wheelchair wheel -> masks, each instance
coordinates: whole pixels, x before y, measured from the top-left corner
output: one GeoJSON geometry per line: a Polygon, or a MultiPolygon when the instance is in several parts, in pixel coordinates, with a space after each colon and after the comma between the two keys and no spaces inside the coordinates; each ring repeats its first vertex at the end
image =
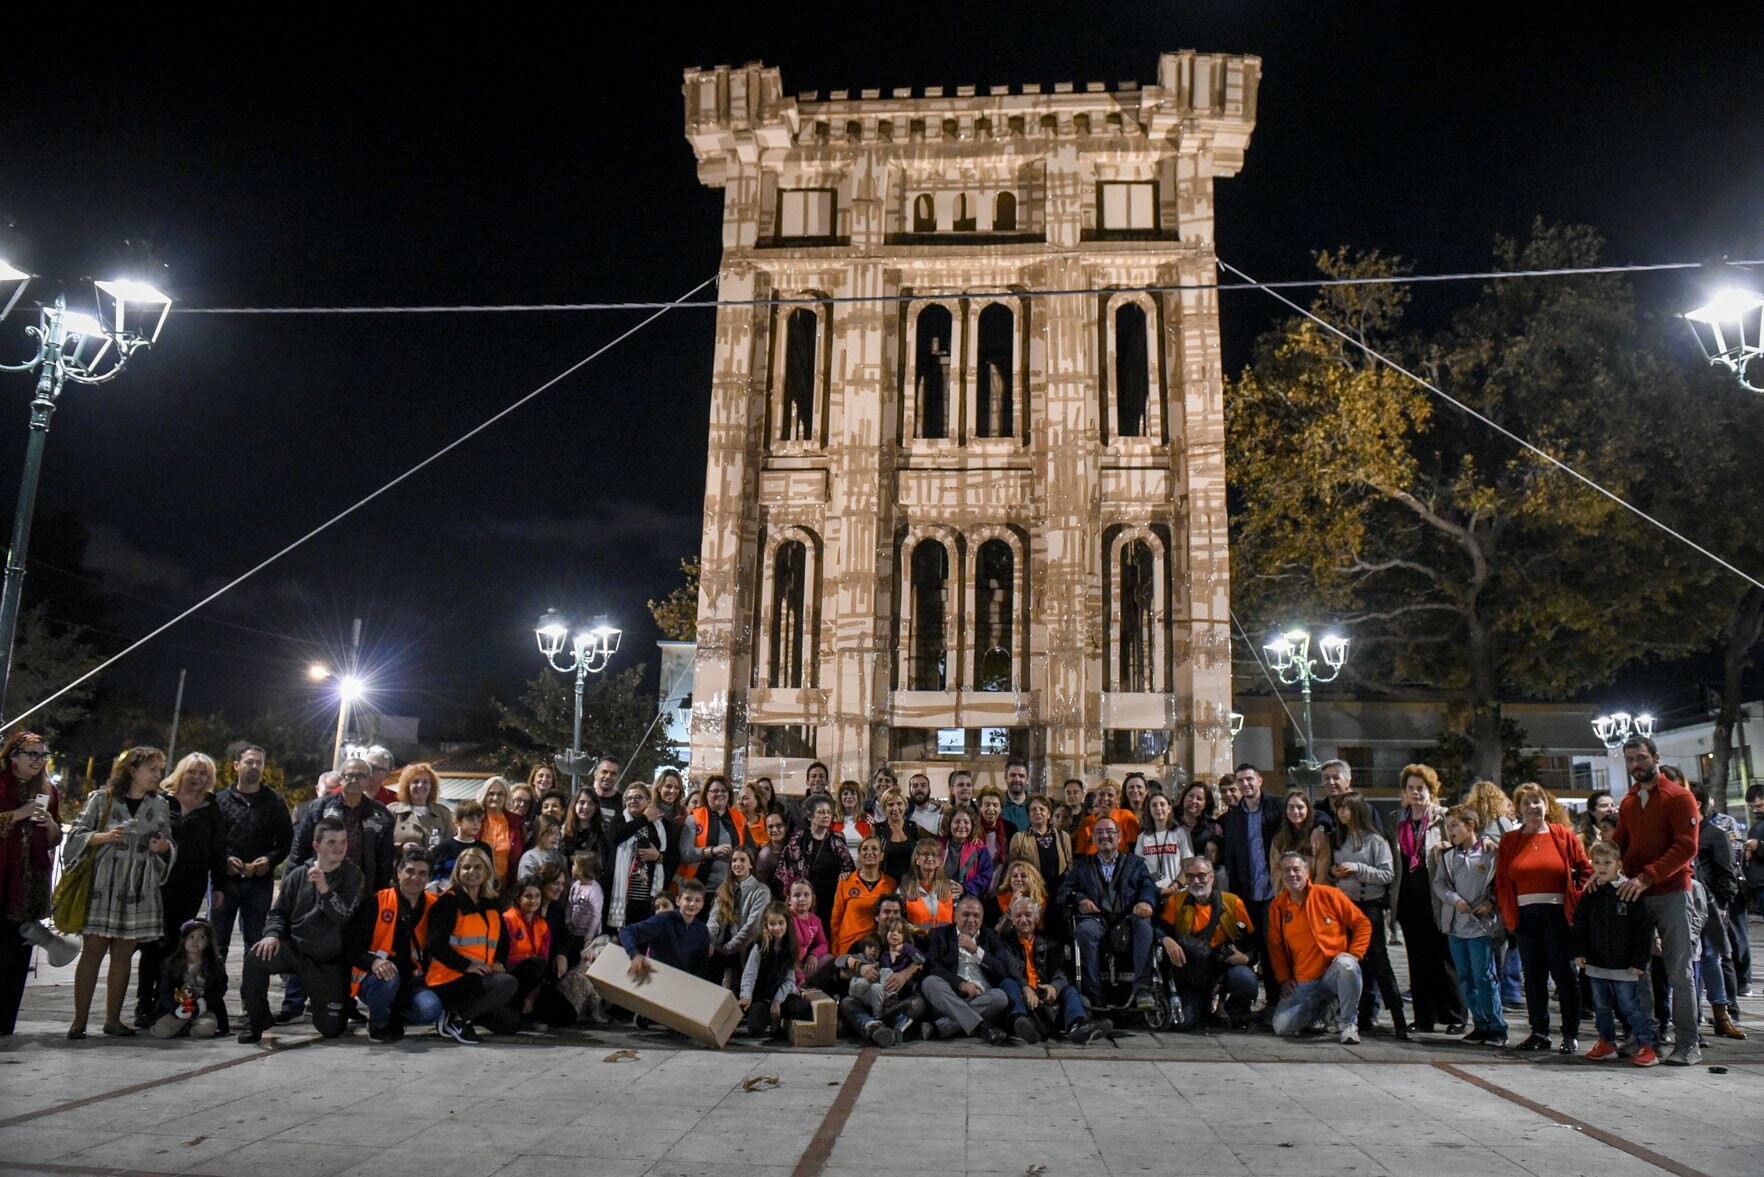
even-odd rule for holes
{"type": "Polygon", "coordinates": [[[1153,989],[1153,1008],[1144,1012],[1143,1016],[1147,1030],[1154,1032],[1161,1032],[1171,1030],[1175,1023],[1175,1013],[1168,988],[1160,983],[1153,989]]]}

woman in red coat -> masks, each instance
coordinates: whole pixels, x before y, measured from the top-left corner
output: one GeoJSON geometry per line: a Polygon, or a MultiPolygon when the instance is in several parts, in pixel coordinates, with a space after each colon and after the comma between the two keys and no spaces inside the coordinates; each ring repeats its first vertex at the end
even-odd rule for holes
{"type": "Polygon", "coordinates": [[[12,1035],[30,967],[31,943],[21,938],[21,928],[49,915],[52,871],[51,849],[62,840],[58,796],[46,773],[48,752],[44,738],[27,730],[11,734],[0,747],[0,1036],[12,1035]]]}
{"type": "Polygon", "coordinates": [[[1523,968],[1530,1036],[1516,1047],[1521,1051],[1542,1051],[1551,1048],[1548,980],[1554,978],[1564,1034],[1559,1053],[1576,1054],[1581,990],[1572,962],[1572,920],[1581,889],[1591,876],[1591,863],[1562,806],[1541,785],[1526,782],[1515,791],[1514,799],[1522,824],[1501,838],[1497,859],[1495,893],[1505,925],[1517,943],[1523,968]]]}

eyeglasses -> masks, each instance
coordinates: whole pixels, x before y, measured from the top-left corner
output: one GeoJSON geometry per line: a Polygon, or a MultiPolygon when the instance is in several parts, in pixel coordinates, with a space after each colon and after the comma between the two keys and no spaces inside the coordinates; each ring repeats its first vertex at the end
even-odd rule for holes
{"type": "Polygon", "coordinates": [[[40,762],[46,759],[50,755],[49,751],[17,750],[12,755],[24,757],[35,762],[40,762]]]}
{"type": "Polygon", "coordinates": [[[1213,876],[1209,873],[1185,873],[1183,877],[1188,881],[1209,881],[1213,876]]]}
{"type": "Polygon", "coordinates": [[[364,773],[343,773],[340,778],[344,781],[364,781],[369,779],[370,774],[364,773]]]}

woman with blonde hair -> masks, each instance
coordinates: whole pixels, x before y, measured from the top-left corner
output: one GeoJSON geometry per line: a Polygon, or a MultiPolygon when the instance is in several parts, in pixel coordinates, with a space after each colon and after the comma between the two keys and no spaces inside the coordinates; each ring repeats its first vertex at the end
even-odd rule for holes
{"type": "Polygon", "coordinates": [[[399,854],[401,845],[414,844],[426,852],[439,846],[444,841],[454,836],[455,826],[451,812],[441,801],[441,790],[437,775],[429,763],[412,763],[401,770],[396,788],[397,798],[388,808],[394,819],[393,841],[395,859],[399,854]]]}
{"type": "Polygon", "coordinates": [[[1021,896],[1033,899],[1039,907],[1038,927],[1044,918],[1047,910],[1048,890],[1040,872],[1034,864],[1027,860],[1014,860],[1001,875],[1001,884],[996,893],[997,904],[1000,912],[998,927],[1001,935],[1006,935],[1005,929],[1010,925],[1010,912],[1012,901],[1021,896]]]}
{"type": "Polygon", "coordinates": [[[1514,792],[1522,824],[1500,840],[1494,891],[1503,921],[1517,943],[1523,970],[1527,1012],[1531,1033],[1516,1049],[1529,1052],[1550,1049],[1549,979],[1553,978],[1562,1021],[1561,1054],[1576,1054],[1580,1008],[1580,984],[1573,965],[1573,917],[1582,889],[1591,876],[1591,863],[1562,806],[1543,786],[1528,781],[1514,792]]]}
{"type": "Polygon", "coordinates": [[[199,752],[186,755],[161,784],[169,809],[171,838],[175,846],[174,862],[161,888],[164,924],[161,938],[140,943],[134,1027],[139,1030],[150,1028],[160,1001],[159,987],[167,956],[179,950],[182,926],[196,916],[211,887],[217,893],[226,885],[228,822],[213,793],[217,772],[214,760],[199,752]]]}
{"type": "Polygon", "coordinates": [[[873,835],[881,839],[883,846],[883,873],[899,882],[911,871],[913,848],[921,835],[919,828],[908,819],[909,803],[907,796],[897,788],[892,788],[877,797],[879,820],[873,828],[873,835]]]}
{"type": "Polygon", "coordinates": [[[162,750],[140,745],[117,756],[105,786],[91,794],[63,843],[62,858],[64,873],[92,854],[91,887],[83,928],[84,946],[75,974],[74,1016],[66,1037],[77,1040],[85,1038],[92,997],[104,958],[109,957],[104,1034],[132,1037],[136,1031],[120,1018],[131,975],[131,961],[137,943],[164,935],[162,886],[175,864],[176,846],[171,837],[170,804],[156,791],[166,764],[162,750]]]}
{"type": "Polygon", "coordinates": [[[906,919],[915,934],[924,934],[936,927],[954,923],[954,903],[961,893],[946,873],[944,846],[938,838],[919,839],[912,852],[912,868],[901,881],[898,889],[906,919]]]}
{"type": "Polygon", "coordinates": [[[484,782],[477,799],[484,808],[484,818],[479,838],[492,848],[496,884],[499,889],[512,884],[514,871],[526,849],[525,821],[508,808],[513,791],[507,779],[500,776],[492,776],[484,782]]]}
{"type": "Polygon", "coordinates": [[[439,999],[444,1011],[436,1025],[438,1035],[466,1045],[480,1042],[472,1022],[507,1005],[518,989],[517,979],[506,971],[510,942],[498,902],[499,887],[492,859],[478,847],[467,847],[456,860],[447,889],[439,895],[429,909],[426,944],[429,958],[425,979],[428,989],[439,999]]]}
{"type": "Polygon", "coordinates": [[[1490,780],[1479,780],[1472,785],[1463,803],[1476,814],[1479,836],[1498,844],[1506,833],[1518,827],[1520,823],[1512,817],[1515,805],[1498,784],[1490,780]]]}

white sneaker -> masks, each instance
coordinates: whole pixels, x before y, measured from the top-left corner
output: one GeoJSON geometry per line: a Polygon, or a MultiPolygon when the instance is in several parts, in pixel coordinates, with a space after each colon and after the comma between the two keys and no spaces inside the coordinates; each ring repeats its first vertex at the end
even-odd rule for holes
{"type": "Polygon", "coordinates": [[[1360,1036],[1356,1026],[1351,1025],[1341,1030],[1339,1037],[1340,1043],[1344,1045],[1355,1045],[1361,1042],[1360,1036]]]}

